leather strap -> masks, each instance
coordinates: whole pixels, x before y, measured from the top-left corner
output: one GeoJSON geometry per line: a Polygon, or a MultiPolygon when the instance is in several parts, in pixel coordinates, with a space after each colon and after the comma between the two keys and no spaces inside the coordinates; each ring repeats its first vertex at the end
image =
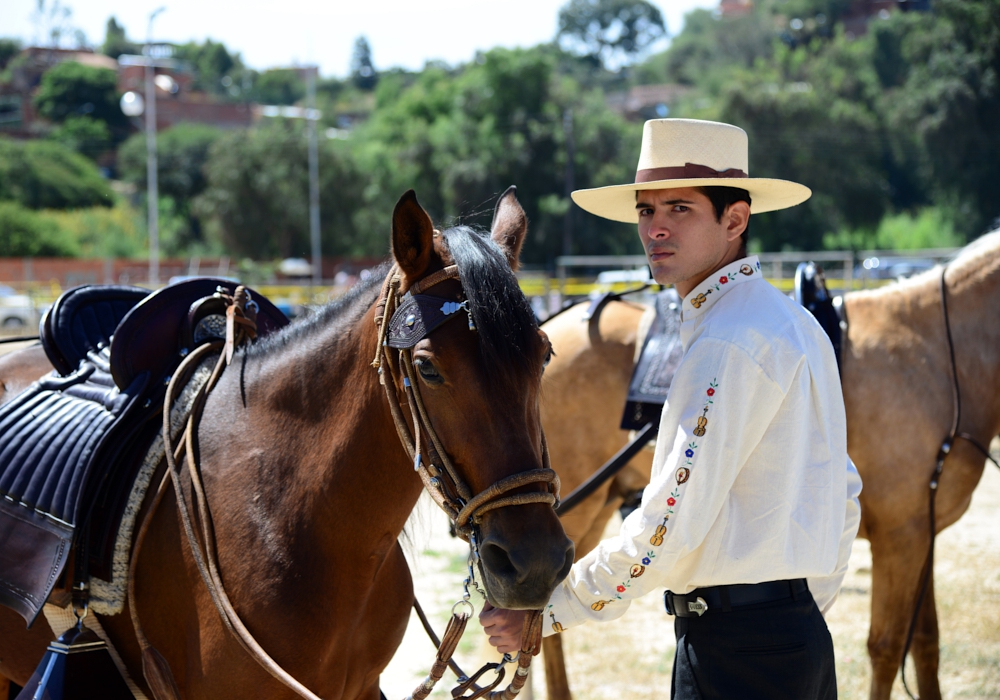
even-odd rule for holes
{"type": "Polygon", "coordinates": [[[685,162],[685,166],[673,166],[638,170],[636,174],[635,183],[639,184],[664,180],[683,179],[714,179],[723,178],[744,179],[749,177],[747,173],[737,168],[731,168],[721,171],[715,170],[709,166],[685,162]]]}

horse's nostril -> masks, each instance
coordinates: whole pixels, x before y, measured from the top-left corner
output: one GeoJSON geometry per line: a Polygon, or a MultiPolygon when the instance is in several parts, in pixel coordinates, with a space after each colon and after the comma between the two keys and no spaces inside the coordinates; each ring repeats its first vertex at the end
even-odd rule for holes
{"type": "Polygon", "coordinates": [[[480,555],[486,568],[496,576],[503,578],[515,579],[517,575],[517,567],[513,564],[507,551],[499,545],[490,543],[482,546],[480,555]]]}

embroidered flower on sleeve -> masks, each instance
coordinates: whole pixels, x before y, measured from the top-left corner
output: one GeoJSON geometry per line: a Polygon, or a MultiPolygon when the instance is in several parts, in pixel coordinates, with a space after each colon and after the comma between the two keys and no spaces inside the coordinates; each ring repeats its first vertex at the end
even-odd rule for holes
{"type": "Polygon", "coordinates": [[[720,277],[719,281],[721,284],[725,284],[729,281],[728,277],[724,276],[720,277]]]}

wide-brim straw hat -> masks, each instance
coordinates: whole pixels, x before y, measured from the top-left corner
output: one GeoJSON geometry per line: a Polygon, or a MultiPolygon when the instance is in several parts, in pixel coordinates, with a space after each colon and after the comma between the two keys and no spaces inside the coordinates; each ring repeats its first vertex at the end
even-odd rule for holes
{"type": "Polygon", "coordinates": [[[737,187],[749,191],[752,214],[788,208],[804,202],[811,196],[811,190],[806,186],[786,180],[750,177],[748,165],[748,138],[746,132],[733,125],[709,121],[686,119],[658,119],[645,122],[635,183],[579,190],[572,192],[572,200],[583,209],[598,216],[621,222],[637,223],[636,191],[660,189],[713,186],[737,187]]]}

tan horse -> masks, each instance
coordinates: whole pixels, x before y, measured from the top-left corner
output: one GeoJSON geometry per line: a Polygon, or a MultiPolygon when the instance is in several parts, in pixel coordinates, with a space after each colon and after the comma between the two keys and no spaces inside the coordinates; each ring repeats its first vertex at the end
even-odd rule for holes
{"type": "MultiPolygon", "coordinates": [[[[848,449],[863,479],[861,536],[870,540],[873,560],[871,625],[868,644],[873,669],[870,699],[887,700],[900,665],[907,630],[915,604],[929,542],[928,485],[942,441],[949,435],[954,415],[953,383],[940,294],[939,267],[916,278],[873,291],[849,293],[843,298],[849,325],[844,341],[842,374],[848,427],[848,449]]],[[[566,494],[628,440],[618,426],[631,370],[640,308],[630,303],[610,303],[603,311],[597,331],[588,329],[581,305],[543,325],[556,351],[543,384],[543,422],[550,445],[552,465],[560,474],[566,494]]],[[[962,404],[960,429],[985,446],[1000,430],[1000,234],[998,230],[969,245],[946,269],[947,296],[962,404]]],[[[946,460],[936,500],[937,531],[955,522],[966,510],[984,469],[984,456],[967,441],[959,439],[946,460]]],[[[911,650],[922,700],[941,698],[937,676],[939,652],[937,618],[932,584],[919,618],[911,650]]],[[[595,545],[617,503],[617,485],[610,485],[564,518],[565,529],[578,545],[578,557],[595,545]]],[[[569,699],[559,636],[544,640],[550,700],[569,699]]],[[[649,455],[643,453],[632,462],[632,478],[649,470],[649,455]]]]}
{"type": "MultiPolygon", "coordinates": [[[[317,314],[246,350],[222,378],[207,402],[198,432],[198,451],[214,524],[222,578],[235,608],[263,648],[306,687],[323,698],[379,698],[378,677],[401,641],[413,599],[410,575],[397,539],[420,493],[422,484],[398,438],[385,392],[371,363],[379,346],[375,321],[381,279],[374,278],[317,314]]],[[[545,466],[538,397],[544,361],[550,349],[512,275],[526,229],[525,214],[510,190],[497,205],[491,242],[463,226],[437,233],[412,193],[403,196],[392,215],[392,247],[405,289],[454,263],[461,279],[446,278],[428,291],[461,309],[457,320],[444,323],[413,347],[415,374],[434,431],[473,493],[480,493],[504,477],[545,466]]],[[[260,667],[225,628],[201,579],[179,523],[172,490],[153,514],[138,562],[133,600],[150,641],[167,659],[183,698],[287,698],[296,696],[260,667]]],[[[572,563],[572,546],[549,504],[534,502],[484,512],[478,527],[482,556],[482,582],[495,605],[540,609],[572,563]]],[[[43,619],[27,632],[20,616],[0,608],[0,676],[25,684],[53,636],[43,619]]],[[[100,619],[134,678],[145,689],[138,645],[128,612],[100,619]]],[[[38,354],[0,360],[0,383],[13,388],[24,385],[24,365],[38,354]]],[[[405,409],[406,396],[397,366],[383,367],[405,409]]],[[[522,486],[522,491],[544,491],[544,483],[522,486]]]]}

